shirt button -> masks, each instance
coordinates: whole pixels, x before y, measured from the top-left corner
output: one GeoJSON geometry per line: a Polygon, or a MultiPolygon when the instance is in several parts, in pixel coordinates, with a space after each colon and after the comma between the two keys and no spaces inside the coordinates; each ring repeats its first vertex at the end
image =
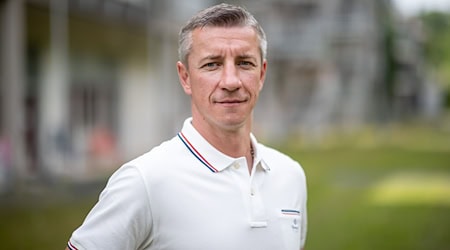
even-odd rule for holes
{"type": "Polygon", "coordinates": [[[255,194],[255,189],[253,188],[251,188],[250,193],[251,196],[254,196],[255,194]]]}
{"type": "Polygon", "coordinates": [[[235,169],[239,169],[240,168],[240,164],[238,163],[234,163],[233,166],[235,169]]]}

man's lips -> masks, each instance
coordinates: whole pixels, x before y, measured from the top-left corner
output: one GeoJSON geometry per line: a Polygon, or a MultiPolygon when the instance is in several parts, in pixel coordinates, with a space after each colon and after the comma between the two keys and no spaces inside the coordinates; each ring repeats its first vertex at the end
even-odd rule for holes
{"type": "Polygon", "coordinates": [[[248,101],[248,98],[246,97],[226,97],[222,98],[216,98],[218,99],[214,100],[214,103],[219,104],[228,105],[239,104],[244,103],[248,101]]]}
{"type": "Polygon", "coordinates": [[[221,100],[215,101],[216,103],[223,104],[229,104],[242,103],[246,101],[245,99],[227,99],[225,100],[221,100]]]}

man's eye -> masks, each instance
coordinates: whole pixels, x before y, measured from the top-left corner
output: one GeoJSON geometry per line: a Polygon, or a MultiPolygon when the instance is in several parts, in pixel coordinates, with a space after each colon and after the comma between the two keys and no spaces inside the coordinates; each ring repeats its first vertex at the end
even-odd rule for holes
{"type": "Polygon", "coordinates": [[[214,62],[210,62],[205,64],[201,67],[203,68],[212,70],[210,69],[214,69],[218,67],[219,65],[218,63],[214,62]]]}
{"type": "Polygon", "coordinates": [[[246,68],[250,68],[255,66],[255,64],[249,61],[242,61],[238,63],[238,65],[243,67],[246,68]]]}

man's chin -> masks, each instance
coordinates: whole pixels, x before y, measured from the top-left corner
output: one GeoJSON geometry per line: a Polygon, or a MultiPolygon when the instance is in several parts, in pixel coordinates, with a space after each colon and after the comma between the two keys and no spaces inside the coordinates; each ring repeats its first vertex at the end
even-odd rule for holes
{"type": "Polygon", "coordinates": [[[221,119],[221,123],[224,129],[225,129],[229,131],[235,131],[239,130],[244,127],[245,127],[248,122],[248,120],[244,118],[240,117],[223,117],[225,118],[221,119]]]}

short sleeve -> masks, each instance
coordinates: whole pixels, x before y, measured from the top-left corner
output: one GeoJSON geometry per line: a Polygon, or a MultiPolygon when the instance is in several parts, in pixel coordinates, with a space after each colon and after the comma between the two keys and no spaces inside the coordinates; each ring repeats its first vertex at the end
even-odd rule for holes
{"type": "Polygon", "coordinates": [[[140,249],[151,243],[150,234],[152,221],[148,195],[145,184],[139,171],[135,166],[123,166],[111,176],[97,203],[90,212],[81,226],[75,230],[69,242],[69,246],[71,246],[75,249],[106,249],[110,250],[117,249],[140,249]]]}
{"type": "Polygon", "coordinates": [[[305,192],[303,193],[302,194],[303,197],[302,202],[302,212],[303,210],[302,216],[302,220],[301,218],[302,223],[301,227],[302,227],[301,233],[301,237],[300,244],[302,250],[305,246],[307,233],[307,188],[306,177],[303,168],[302,168],[299,166],[302,171],[302,185],[304,185],[302,189],[305,192]]]}

